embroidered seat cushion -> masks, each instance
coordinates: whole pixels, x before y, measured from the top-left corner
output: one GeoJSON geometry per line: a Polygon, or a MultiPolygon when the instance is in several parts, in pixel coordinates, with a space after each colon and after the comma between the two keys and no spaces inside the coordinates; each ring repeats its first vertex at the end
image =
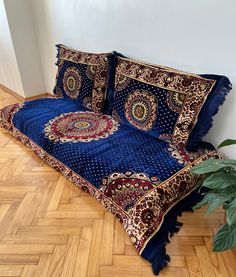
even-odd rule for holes
{"type": "Polygon", "coordinates": [[[138,129],[144,132],[154,136],[160,139],[171,139],[174,144],[179,147],[185,147],[187,143],[190,134],[197,121],[199,113],[207,97],[214,87],[216,81],[211,78],[204,78],[198,75],[191,74],[166,67],[153,65],[145,64],[122,57],[118,57],[115,74],[115,80],[113,109],[112,114],[118,121],[138,129]]]}
{"type": "Polygon", "coordinates": [[[218,157],[216,152],[203,149],[191,154],[183,150],[179,152],[176,147],[167,141],[160,140],[127,124],[119,123],[110,116],[88,110],[81,106],[79,110],[76,102],[69,98],[46,98],[8,106],[0,111],[0,125],[5,128],[15,137],[34,151],[37,155],[72,181],[82,189],[88,192],[100,202],[117,217],[123,226],[140,255],[152,263],[154,273],[158,273],[166,265],[169,258],[165,251],[165,245],[170,235],[178,229],[176,218],[178,214],[192,206],[198,198],[195,188],[198,178],[190,173],[190,169],[193,164],[197,164],[210,157],[218,157]]]}
{"type": "Polygon", "coordinates": [[[58,70],[56,78],[56,84],[54,88],[54,94],[58,96],[62,96],[75,100],[79,105],[90,109],[94,111],[101,111],[103,107],[106,95],[108,75],[109,61],[109,56],[112,54],[106,53],[102,54],[98,54],[82,52],[71,49],[61,44],[57,45],[58,55],[57,53],[58,60],[56,64],[58,66],[58,70]]]}

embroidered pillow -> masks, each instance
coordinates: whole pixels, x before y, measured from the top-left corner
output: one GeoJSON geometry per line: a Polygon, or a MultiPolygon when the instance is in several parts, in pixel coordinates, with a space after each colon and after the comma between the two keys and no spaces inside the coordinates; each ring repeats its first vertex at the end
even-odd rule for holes
{"type": "Polygon", "coordinates": [[[106,53],[102,54],[96,54],[77,51],[69,48],[61,44],[55,46],[58,48],[58,54],[57,56],[58,60],[56,64],[58,66],[58,70],[56,78],[56,84],[54,88],[54,95],[61,96],[69,98],[78,102],[78,104],[82,106],[97,112],[101,111],[103,107],[106,95],[107,84],[108,76],[108,57],[113,54],[106,53]]]}
{"type": "Polygon", "coordinates": [[[123,124],[127,124],[142,131],[161,139],[171,139],[174,144],[180,147],[185,147],[190,133],[196,123],[198,115],[205,101],[207,96],[211,91],[215,83],[215,80],[204,78],[197,75],[191,74],[165,67],[146,64],[135,61],[122,57],[118,57],[115,75],[115,81],[114,102],[112,114],[123,124]]]}

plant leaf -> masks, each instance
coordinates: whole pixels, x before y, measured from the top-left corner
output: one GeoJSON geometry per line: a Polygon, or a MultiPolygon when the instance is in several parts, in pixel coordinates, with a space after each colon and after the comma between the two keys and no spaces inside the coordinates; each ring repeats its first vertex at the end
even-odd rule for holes
{"type": "Polygon", "coordinates": [[[209,214],[213,212],[213,210],[214,210],[221,205],[222,205],[226,202],[233,198],[235,196],[230,193],[224,192],[226,193],[207,193],[206,196],[208,195],[208,203],[207,201],[208,208],[206,212],[206,214],[209,214]]]}
{"type": "Polygon", "coordinates": [[[230,224],[230,226],[234,224],[236,224],[236,196],[233,201],[227,205],[226,209],[227,217],[227,222],[229,226],[230,224]]]}
{"type": "Polygon", "coordinates": [[[227,224],[226,224],[222,226],[214,237],[213,240],[214,244],[213,251],[219,252],[217,251],[223,251],[231,248],[235,246],[236,244],[236,224],[230,226],[227,224]]]}
{"type": "Polygon", "coordinates": [[[234,197],[236,197],[236,195],[235,193],[231,193],[231,190],[228,190],[228,192],[226,188],[225,192],[219,192],[215,193],[211,192],[206,193],[203,199],[198,204],[194,206],[194,210],[195,209],[202,207],[202,206],[207,204],[208,206],[206,213],[209,214],[218,207],[228,201],[234,197]]]}
{"type": "Polygon", "coordinates": [[[231,171],[227,172],[226,170],[221,170],[219,171],[214,173],[205,179],[202,185],[203,186],[211,189],[218,190],[222,190],[228,187],[235,187],[235,193],[236,191],[236,173],[235,171],[231,171]]]}
{"type": "Polygon", "coordinates": [[[195,174],[203,174],[213,172],[215,172],[223,168],[228,167],[236,167],[236,160],[228,159],[222,160],[211,158],[209,159],[204,161],[200,164],[193,167],[192,167],[191,171],[195,174]]]}
{"type": "Polygon", "coordinates": [[[201,187],[206,178],[207,178],[212,175],[210,174],[212,173],[209,173],[202,175],[200,179],[197,181],[196,186],[197,187],[201,187]]]}
{"type": "Polygon", "coordinates": [[[231,139],[227,139],[225,140],[219,144],[218,148],[216,149],[220,149],[219,148],[231,145],[236,144],[236,140],[231,139]]]}
{"type": "Polygon", "coordinates": [[[207,204],[208,200],[208,194],[206,194],[201,201],[194,206],[193,209],[197,209],[202,207],[203,206],[207,204]]]}

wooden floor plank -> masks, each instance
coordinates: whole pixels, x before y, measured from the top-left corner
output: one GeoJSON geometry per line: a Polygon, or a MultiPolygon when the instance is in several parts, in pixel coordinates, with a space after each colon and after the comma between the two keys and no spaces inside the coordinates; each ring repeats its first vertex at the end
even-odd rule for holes
{"type": "Polygon", "coordinates": [[[20,276],[23,270],[23,266],[21,265],[0,265],[0,276],[5,277],[9,276],[13,277],[17,277],[20,276]]]}
{"type": "Polygon", "coordinates": [[[189,272],[190,277],[204,277],[201,272],[201,271],[198,259],[196,256],[186,256],[187,267],[189,272]]]}
{"type": "Polygon", "coordinates": [[[64,260],[66,256],[66,253],[67,245],[56,245],[53,254],[50,259],[50,263],[48,268],[47,271],[47,275],[45,276],[56,277],[61,276],[62,273],[64,260]]]}
{"type": "Polygon", "coordinates": [[[103,219],[98,219],[94,221],[93,229],[92,233],[93,233],[92,241],[90,250],[90,254],[89,258],[88,267],[87,276],[96,277],[100,276],[99,275],[99,272],[100,256],[102,249],[101,240],[102,242],[103,230],[103,219]]]}
{"type": "Polygon", "coordinates": [[[125,237],[124,230],[120,222],[116,219],[115,222],[114,230],[113,247],[113,254],[115,255],[117,254],[124,255],[125,249],[125,237]]]}
{"type": "Polygon", "coordinates": [[[0,254],[21,254],[25,255],[30,254],[35,255],[43,253],[52,253],[54,249],[54,245],[50,245],[46,244],[45,245],[41,244],[26,244],[14,245],[14,247],[11,247],[7,244],[0,244],[0,254]]]}
{"type": "Polygon", "coordinates": [[[2,239],[1,243],[6,244],[51,244],[55,245],[54,244],[58,245],[59,244],[67,244],[68,239],[68,235],[58,235],[52,234],[54,235],[48,235],[36,233],[37,234],[28,234],[22,235],[18,234],[14,235],[5,235],[2,239]]]}
{"type": "Polygon", "coordinates": [[[81,234],[79,245],[79,249],[78,250],[76,259],[75,264],[74,272],[73,273],[73,277],[77,277],[78,275],[81,277],[86,277],[86,273],[87,271],[89,258],[91,245],[93,233],[92,235],[92,227],[83,227],[81,234]]]}
{"type": "Polygon", "coordinates": [[[206,277],[214,277],[216,276],[214,270],[214,268],[211,262],[209,254],[207,250],[206,246],[197,246],[195,247],[198,260],[200,264],[200,268],[203,276],[206,277]]]}
{"type": "Polygon", "coordinates": [[[104,218],[103,234],[101,243],[102,247],[102,250],[100,254],[100,264],[103,265],[112,265],[113,249],[112,247],[113,245],[114,224],[114,217],[110,212],[106,212],[104,218]]]}
{"type": "Polygon", "coordinates": [[[26,265],[34,264],[38,264],[40,257],[35,255],[24,255],[20,254],[16,255],[14,254],[10,254],[6,255],[5,253],[0,255],[0,265],[23,265],[28,264],[26,265]]]}
{"type": "Polygon", "coordinates": [[[64,277],[73,276],[74,269],[76,261],[77,255],[78,250],[80,241],[80,236],[70,236],[69,238],[68,245],[66,253],[62,272],[61,277],[64,277]]]}

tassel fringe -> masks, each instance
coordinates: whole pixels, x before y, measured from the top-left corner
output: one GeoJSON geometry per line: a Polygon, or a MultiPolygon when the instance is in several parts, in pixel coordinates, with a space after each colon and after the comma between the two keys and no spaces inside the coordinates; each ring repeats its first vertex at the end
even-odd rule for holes
{"type": "Polygon", "coordinates": [[[202,199],[202,195],[199,194],[197,189],[181,201],[166,214],[165,219],[160,229],[148,243],[141,255],[144,258],[151,262],[154,275],[158,275],[161,270],[168,265],[168,262],[170,262],[170,258],[168,254],[166,254],[166,244],[170,242],[170,238],[180,230],[183,224],[177,220],[177,216],[181,216],[184,211],[193,211],[192,207],[198,203],[202,199]]]}

